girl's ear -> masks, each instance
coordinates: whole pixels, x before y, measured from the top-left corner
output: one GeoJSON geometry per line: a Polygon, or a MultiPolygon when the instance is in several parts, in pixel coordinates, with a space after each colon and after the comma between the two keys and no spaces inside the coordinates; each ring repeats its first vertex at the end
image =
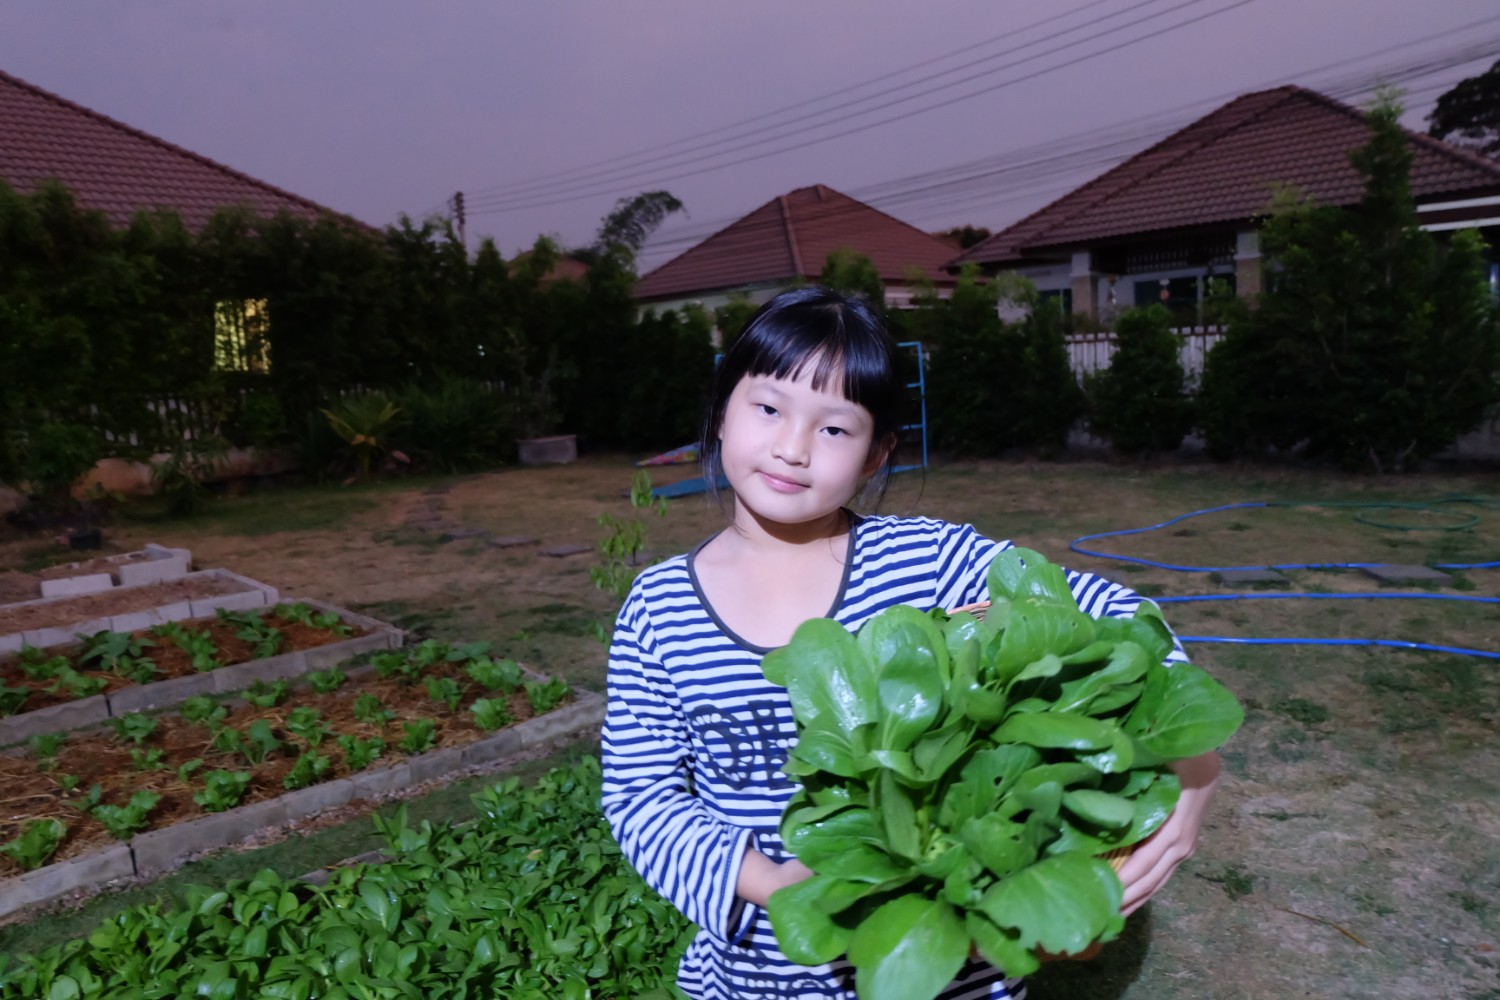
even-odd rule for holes
{"type": "Polygon", "coordinates": [[[896,436],[892,434],[872,445],[869,456],[862,472],[862,478],[868,478],[874,475],[885,463],[889,458],[896,444],[896,436]]]}

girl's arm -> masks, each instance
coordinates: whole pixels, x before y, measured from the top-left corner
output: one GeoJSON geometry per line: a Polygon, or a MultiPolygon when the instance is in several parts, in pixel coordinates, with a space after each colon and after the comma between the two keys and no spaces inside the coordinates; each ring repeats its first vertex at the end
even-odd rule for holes
{"type": "Polygon", "coordinates": [[[736,888],[737,894],[740,898],[756,906],[764,907],[770,897],[776,890],[811,877],[814,873],[797,859],[792,858],[782,864],[776,862],[752,847],[747,847],[742,862],[736,888]]]}
{"type": "Polygon", "coordinates": [[[738,879],[753,836],[750,830],[728,824],[708,810],[692,790],[693,748],[675,686],[660,659],[643,603],[633,594],[620,613],[609,655],[607,712],[600,740],[603,769],[602,810],[624,854],[646,882],[688,918],[720,941],[735,942],[747,929],[755,912],[738,897],[738,879]]]}
{"type": "Polygon", "coordinates": [[[1162,827],[1138,845],[1118,874],[1126,887],[1121,909],[1126,916],[1141,906],[1165,883],[1180,863],[1193,855],[1198,834],[1218,784],[1220,761],[1216,752],[1175,762],[1171,765],[1183,788],[1176,807],[1162,827]]]}

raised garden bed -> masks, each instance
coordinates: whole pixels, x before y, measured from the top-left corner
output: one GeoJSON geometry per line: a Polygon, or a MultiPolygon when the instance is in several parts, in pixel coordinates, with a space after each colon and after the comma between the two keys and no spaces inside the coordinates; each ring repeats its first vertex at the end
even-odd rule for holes
{"type": "Polygon", "coordinates": [[[101,631],[67,647],[42,650],[30,647],[0,662],[0,748],[39,735],[82,727],[131,712],[170,706],[192,696],[241,690],[256,681],[292,677],[360,653],[400,645],[400,633],[384,623],[312,600],[243,611],[219,611],[211,618],[168,622],[130,632],[101,631]]]}
{"type": "Polygon", "coordinates": [[[46,648],[72,643],[78,633],[91,634],[100,630],[131,631],[154,624],[211,614],[219,608],[238,610],[275,604],[279,596],[275,588],[221,569],[212,569],[189,573],[175,580],[117,588],[85,595],[51,597],[0,606],[0,654],[19,651],[23,646],[46,648]]]}
{"type": "Polygon", "coordinates": [[[0,787],[5,787],[8,808],[0,820],[0,916],[84,886],[168,868],[185,856],[228,846],[268,827],[277,827],[357,799],[375,798],[516,752],[602,721],[602,697],[547,681],[509,661],[489,659],[482,644],[455,648],[432,640],[412,649],[374,654],[369,664],[308,675],[297,683],[261,684],[237,698],[198,697],[171,713],[126,716],[85,732],[39,737],[0,756],[0,787]]]}
{"type": "Polygon", "coordinates": [[[191,571],[192,555],[187,549],[165,547],[155,543],[147,543],[142,549],[49,567],[36,573],[39,592],[36,596],[45,597],[87,592],[87,588],[74,590],[71,585],[79,580],[104,578],[99,589],[145,585],[179,578],[191,571]]]}

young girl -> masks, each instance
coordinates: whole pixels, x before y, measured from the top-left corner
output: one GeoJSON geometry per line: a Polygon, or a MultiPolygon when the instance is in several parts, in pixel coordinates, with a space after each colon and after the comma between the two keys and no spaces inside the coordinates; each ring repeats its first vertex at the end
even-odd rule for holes
{"type": "MultiPolygon", "coordinates": [[[[794,786],[780,769],[797,736],[787,693],[764,679],[759,662],[808,618],[826,615],[852,630],[893,604],[950,608],[987,600],[986,571],[994,554],[1010,545],[983,538],[972,527],[926,519],[860,516],[845,506],[865,484],[882,487],[899,426],[904,389],[891,339],[866,303],[822,288],[783,292],[759,310],[728,349],[715,374],[701,452],[710,484],[721,470],[733,490],[732,524],[688,553],[653,566],[639,576],[619,615],[610,652],[607,716],[602,735],[604,811],[623,850],[645,880],[701,928],[680,962],[678,987],[697,1000],[761,997],[854,999],[854,969],[842,960],[813,969],[792,964],[778,949],[764,905],[773,891],[811,875],[783,846],[776,831],[794,786]]],[[[1121,873],[1127,913],[1144,903],[1191,851],[1218,774],[1217,758],[1211,754],[1178,767],[1184,791],[1173,817],[1136,851],[1121,873]]],[[[1092,615],[1128,615],[1142,600],[1131,591],[1089,574],[1068,574],[1081,608],[1092,615]]],[[[942,995],[943,999],[1024,997],[1019,981],[976,959],[942,995]]]]}

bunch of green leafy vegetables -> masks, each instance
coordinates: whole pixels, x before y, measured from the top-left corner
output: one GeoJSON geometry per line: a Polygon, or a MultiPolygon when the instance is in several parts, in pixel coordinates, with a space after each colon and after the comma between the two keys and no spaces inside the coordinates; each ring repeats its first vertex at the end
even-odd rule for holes
{"type": "Polygon", "coordinates": [[[829,618],[805,622],[787,645],[762,660],[766,678],[788,689],[800,736],[783,770],[800,784],[782,817],[782,841],[816,875],[772,895],[768,909],[780,946],[790,959],[811,966],[848,955],[862,1000],[929,1000],[953,979],[974,949],[1011,975],[1028,975],[1039,966],[1038,952],[1077,953],[1122,931],[1122,885],[1103,854],[1138,843],[1166,822],[1181,789],[1169,762],[1208,753],[1229,738],[1244,717],[1232,693],[1190,664],[1162,665],[1174,642],[1156,607],[1144,602],[1131,617],[1094,619],[1079,609],[1062,570],[1031,550],[1012,548],[994,558],[988,577],[992,603],[984,617],[898,606],[876,615],[854,635],[829,618]]]}
{"type": "Polygon", "coordinates": [[[84,936],[25,955],[0,954],[0,999],[48,997],[106,1000],[177,997],[355,1000],[413,997],[579,1000],[608,997],[668,1000],[675,954],[687,945],[688,924],[674,908],[649,889],[624,858],[598,808],[601,774],[598,758],[588,757],[573,767],[554,771],[527,787],[513,777],[472,797],[479,818],[467,824],[408,822],[404,805],[391,818],[375,817],[390,861],[336,868],[321,886],[259,872],[251,879],[185,889],[181,903],[148,902],[126,907],[84,936]]]}

